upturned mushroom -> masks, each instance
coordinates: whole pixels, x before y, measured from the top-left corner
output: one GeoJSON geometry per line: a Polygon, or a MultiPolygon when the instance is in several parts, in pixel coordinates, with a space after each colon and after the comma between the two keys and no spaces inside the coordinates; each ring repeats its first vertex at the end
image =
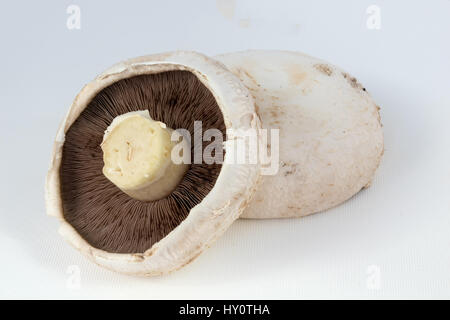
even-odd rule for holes
{"type": "Polygon", "coordinates": [[[383,135],[378,106],[363,85],[345,71],[326,62],[298,52],[254,50],[221,55],[214,58],[225,64],[227,68],[238,76],[255,98],[256,111],[260,118],[264,129],[279,129],[279,172],[274,175],[264,175],[262,183],[249,205],[241,217],[250,218],[265,218],[298,217],[326,210],[343,202],[370,185],[383,153],[383,135]]]}
{"type": "Polygon", "coordinates": [[[203,55],[191,52],[174,52],[132,59],[113,66],[83,88],[74,101],[60,128],[55,141],[52,160],[46,183],[46,202],[48,214],[57,217],[61,223],[59,232],[72,245],[97,264],[115,271],[138,275],[161,275],[180,268],[194,259],[227,229],[245,208],[257,186],[259,175],[259,164],[227,164],[228,147],[225,143],[225,163],[175,164],[168,157],[174,146],[170,138],[173,129],[183,128],[194,134],[194,120],[202,120],[202,129],[217,128],[225,135],[226,130],[233,129],[233,136],[227,136],[228,140],[242,140],[241,132],[260,129],[260,122],[255,112],[253,99],[245,86],[230,72],[219,63],[203,55]]]}

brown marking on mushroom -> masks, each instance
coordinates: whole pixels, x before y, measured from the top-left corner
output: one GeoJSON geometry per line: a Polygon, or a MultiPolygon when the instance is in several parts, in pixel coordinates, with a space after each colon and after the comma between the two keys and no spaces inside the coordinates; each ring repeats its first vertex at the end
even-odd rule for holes
{"type": "Polygon", "coordinates": [[[285,111],[283,108],[277,105],[272,105],[274,106],[271,106],[264,111],[269,114],[271,118],[275,118],[276,119],[281,117],[281,116],[285,115],[286,112],[285,111]]]}
{"type": "Polygon", "coordinates": [[[377,117],[378,123],[382,126],[383,126],[381,122],[381,117],[380,110],[381,110],[380,106],[376,105],[375,108],[376,106],[377,117]]]}
{"type": "Polygon", "coordinates": [[[260,111],[258,104],[255,102],[254,106],[255,104],[255,110],[258,115],[259,115],[259,109],[260,111]]]}
{"type": "Polygon", "coordinates": [[[355,77],[353,77],[347,73],[346,72],[342,72],[343,77],[344,77],[353,88],[363,90],[361,91],[366,91],[366,89],[359,83],[355,77]]]}
{"type": "Polygon", "coordinates": [[[192,257],[180,266],[175,270],[173,271],[176,271],[183,268],[185,266],[189,264],[199,256],[202,252],[202,250],[199,250],[199,251],[195,253],[192,257]]]}
{"type": "Polygon", "coordinates": [[[145,260],[144,256],[141,254],[134,254],[132,255],[133,259],[133,262],[141,262],[145,260]]]}
{"type": "Polygon", "coordinates": [[[290,170],[285,172],[284,173],[285,178],[286,177],[293,174],[295,171],[294,170],[290,170]]]}
{"type": "Polygon", "coordinates": [[[152,256],[158,249],[158,248],[156,245],[152,247],[144,252],[143,256],[148,257],[152,256]]]}
{"type": "Polygon", "coordinates": [[[333,68],[326,64],[315,64],[314,67],[319,71],[325,74],[325,75],[330,76],[333,74],[333,68]]]}
{"type": "Polygon", "coordinates": [[[297,171],[298,163],[284,162],[282,164],[282,168],[284,168],[284,170],[283,175],[286,177],[290,175],[292,175],[296,173],[297,171]]]}
{"type": "Polygon", "coordinates": [[[260,87],[262,86],[256,81],[254,77],[245,70],[243,69],[241,69],[242,71],[246,76],[248,78],[257,86],[260,87]]]}
{"type": "Polygon", "coordinates": [[[234,68],[233,73],[237,74],[240,79],[247,79],[251,81],[258,89],[256,88],[250,87],[247,89],[249,89],[255,92],[258,92],[258,90],[261,86],[249,72],[242,68],[234,68]]]}
{"type": "Polygon", "coordinates": [[[290,84],[296,86],[298,85],[305,80],[307,76],[307,72],[303,71],[301,67],[299,65],[293,64],[288,64],[285,69],[289,79],[290,84]]]}
{"type": "MultiPolygon", "coordinates": [[[[297,206],[293,206],[289,205],[286,207],[291,210],[297,211],[301,211],[304,209],[302,208],[297,206]]],[[[286,216],[290,216],[287,212],[285,215],[286,216]]]]}

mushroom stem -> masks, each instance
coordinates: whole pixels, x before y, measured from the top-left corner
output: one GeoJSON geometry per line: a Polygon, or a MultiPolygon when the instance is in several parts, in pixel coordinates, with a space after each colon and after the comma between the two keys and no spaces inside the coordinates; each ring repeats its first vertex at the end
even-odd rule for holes
{"type": "MultiPolygon", "coordinates": [[[[103,153],[103,175],[129,196],[142,201],[152,201],[166,197],[175,189],[190,166],[184,163],[176,164],[171,157],[173,147],[179,142],[171,140],[173,129],[167,128],[164,123],[153,120],[147,111],[128,112],[115,118],[105,132],[101,146],[103,153]]],[[[183,146],[182,150],[190,150],[189,146],[183,146]]],[[[183,138],[181,143],[188,143],[183,138]]]]}

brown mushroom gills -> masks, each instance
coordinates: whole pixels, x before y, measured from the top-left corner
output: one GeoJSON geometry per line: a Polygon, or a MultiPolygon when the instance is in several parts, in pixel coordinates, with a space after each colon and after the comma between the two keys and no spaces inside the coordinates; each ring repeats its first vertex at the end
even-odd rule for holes
{"type": "MultiPolygon", "coordinates": [[[[192,164],[175,190],[165,198],[149,202],[143,202],[132,198],[119,189],[102,174],[103,156],[100,146],[104,132],[116,116],[132,111],[148,109],[151,117],[166,124],[173,129],[186,128],[194,136],[194,121],[201,120],[203,130],[214,128],[221,130],[225,138],[225,126],[223,116],[213,94],[190,71],[169,71],[155,74],[137,76],[116,82],[98,93],[67,131],[62,156],[60,171],[62,200],[64,217],[90,245],[99,249],[115,253],[142,253],[163,238],[187,217],[191,208],[200,203],[213,187],[221,169],[221,164],[192,164]]],[[[203,148],[210,143],[204,141],[203,148]]]]}

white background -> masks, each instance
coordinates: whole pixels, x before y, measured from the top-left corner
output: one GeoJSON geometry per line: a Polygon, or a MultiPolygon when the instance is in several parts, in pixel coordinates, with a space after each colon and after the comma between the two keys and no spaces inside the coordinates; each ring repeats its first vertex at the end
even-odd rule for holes
{"type": "Polygon", "coordinates": [[[72,1],[11,1],[3,3],[0,18],[1,51],[0,102],[1,110],[0,145],[0,298],[275,298],[450,298],[450,1],[252,1],[246,0],[224,1],[72,1]],[[239,220],[213,246],[187,267],[169,276],[154,278],[136,278],[117,274],[100,268],[85,259],[57,235],[58,221],[45,215],[44,200],[44,180],[50,157],[52,144],[59,122],[81,87],[110,65],[125,58],[178,49],[196,50],[211,55],[244,49],[277,49],[302,51],[342,67],[363,83],[380,106],[385,136],[385,154],[372,187],[337,208],[302,219],[259,221],[239,220]],[[70,30],[66,28],[67,8],[72,3],[81,8],[81,30],[70,30]],[[377,5],[381,10],[381,30],[367,29],[367,7],[377,5]],[[80,285],[78,289],[70,274],[74,270],[80,270],[80,285]]]}

